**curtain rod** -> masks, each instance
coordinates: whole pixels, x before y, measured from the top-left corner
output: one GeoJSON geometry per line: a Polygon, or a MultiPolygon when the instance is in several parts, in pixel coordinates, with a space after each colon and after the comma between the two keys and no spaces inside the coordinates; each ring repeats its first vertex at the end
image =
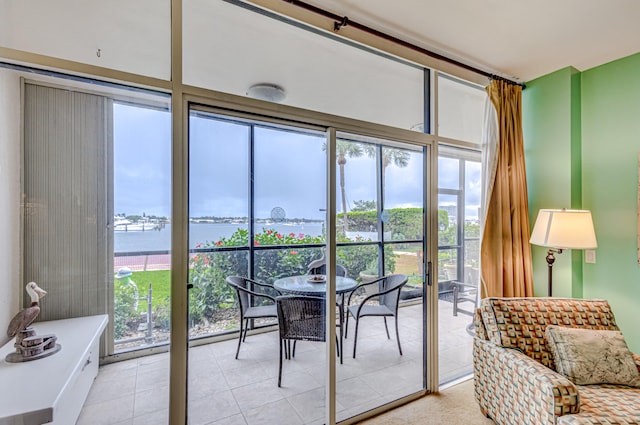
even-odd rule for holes
{"type": "Polygon", "coordinates": [[[334,31],[337,32],[343,27],[350,26],[367,33],[402,46],[438,60],[448,63],[483,76],[493,80],[501,80],[511,84],[522,86],[524,89],[524,84],[483,70],[442,55],[403,40],[375,29],[351,20],[346,16],[341,16],[302,1],[296,0],[283,0],[283,1],[330,19],[334,21],[334,31]]]}

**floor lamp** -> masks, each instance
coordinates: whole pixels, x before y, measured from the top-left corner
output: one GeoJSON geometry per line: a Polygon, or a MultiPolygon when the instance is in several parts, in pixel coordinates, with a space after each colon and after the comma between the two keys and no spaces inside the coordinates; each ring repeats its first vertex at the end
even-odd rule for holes
{"type": "Polygon", "coordinates": [[[550,209],[540,209],[530,239],[530,243],[550,248],[547,252],[546,260],[548,264],[548,296],[552,296],[552,268],[555,261],[555,253],[561,254],[566,249],[593,249],[597,248],[597,242],[592,219],[591,212],[586,210],[550,209]]]}

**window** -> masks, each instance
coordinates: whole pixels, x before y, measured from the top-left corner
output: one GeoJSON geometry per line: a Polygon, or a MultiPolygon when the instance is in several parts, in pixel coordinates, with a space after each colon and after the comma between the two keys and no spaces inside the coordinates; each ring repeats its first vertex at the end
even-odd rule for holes
{"type": "Polygon", "coordinates": [[[480,144],[482,135],[483,117],[483,112],[486,95],[481,87],[438,73],[438,135],[442,137],[480,144]]]}
{"type": "Polygon", "coordinates": [[[41,319],[48,320],[109,313],[110,319],[103,356],[141,346],[147,347],[168,340],[170,277],[170,115],[167,109],[167,97],[160,97],[146,103],[123,102],[112,95],[102,95],[27,83],[25,87],[25,135],[24,180],[25,202],[24,216],[23,271],[25,279],[43,283],[47,291],[47,308],[42,310],[41,319]]]}
{"type": "Polygon", "coordinates": [[[478,297],[480,280],[480,233],[482,181],[481,152],[476,148],[454,146],[469,146],[468,142],[479,143],[481,138],[482,122],[485,95],[482,89],[458,80],[439,76],[438,80],[439,94],[439,135],[460,140],[439,145],[438,170],[438,284],[440,316],[439,324],[440,383],[449,382],[472,373],[472,317],[478,297]]]}
{"type": "Polygon", "coordinates": [[[113,104],[113,138],[112,193],[108,192],[105,197],[113,212],[113,231],[108,236],[113,238],[113,303],[114,353],[168,343],[170,334],[171,244],[171,138],[170,114],[166,106],[159,103],[126,102],[115,100],[113,104]]]}

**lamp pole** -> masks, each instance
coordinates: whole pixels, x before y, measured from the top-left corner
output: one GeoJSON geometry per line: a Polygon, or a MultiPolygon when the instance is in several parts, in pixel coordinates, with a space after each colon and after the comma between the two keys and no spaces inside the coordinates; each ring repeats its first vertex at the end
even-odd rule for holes
{"type": "Polygon", "coordinates": [[[563,249],[559,249],[556,251],[552,249],[549,249],[547,253],[546,260],[548,264],[548,296],[551,297],[552,295],[552,275],[553,265],[555,261],[555,257],[554,253],[556,252],[561,255],[563,249]]]}

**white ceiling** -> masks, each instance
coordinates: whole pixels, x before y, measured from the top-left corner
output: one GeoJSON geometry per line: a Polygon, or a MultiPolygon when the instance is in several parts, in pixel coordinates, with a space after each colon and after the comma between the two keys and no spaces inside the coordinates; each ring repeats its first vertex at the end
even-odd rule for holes
{"type": "Polygon", "coordinates": [[[571,65],[582,71],[640,51],[640,1],[636,0],[399,0],[308,0],[309,3],[423,47],[442,52],[463,62],[506,77],[527,81],[571,65]]]}
{"type": "MultiPolygon", "coordinates": [[[[265,82],[281,85],[287,92],[286,104],[358,119],[406,128],[421,121],[421,69],[403,66],[357,49],[347,49],[345,44],[249,11],[233,3],[289,5],[286,0],[184,0],[183,75],[185,83],[243,96],[251,85],[265,82]]],[[[640,0],[540,0],[525,2],[521,0],[304,0],[309,3],[360,23],[489,72],[525,82],[571,65],[581,71],[640,52],[640,0]]],[[[0,0],[0,46],[167,80],[171,77],[170,1],[153,0],[88,0],[81,2],[74,0],[31,0],[27,2],[0,0]]]]}

